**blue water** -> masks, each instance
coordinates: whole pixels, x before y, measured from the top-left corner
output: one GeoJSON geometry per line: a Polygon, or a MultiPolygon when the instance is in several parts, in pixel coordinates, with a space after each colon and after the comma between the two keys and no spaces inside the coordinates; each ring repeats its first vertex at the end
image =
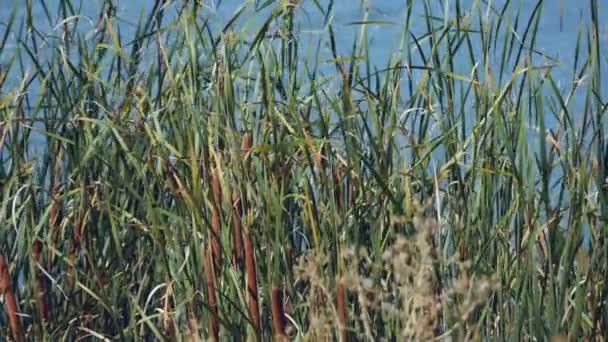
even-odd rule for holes
{"type": "MultiPolygon", "coordinates": [[[[410,38],[404,49],[398,50],[404,36],[405,16],[409,0],[371,0],[367,1],[345,0],[335,0],[330,15],[324,16],[312,0],[302,0],[296,11],[296,24],[301,33],[299,37],[299,55],[304,59],[310,53],[314,54],[318,41],[322,42],[321,71],[328,73],[335,71],[328,45],[326,23],[331,23],[335,32],[338,54],[348,56],[362,26],[356,23],[365,20],[382,23],[365,26],[370,40],[369,56],[373,67],[386,68],[388,61],[403,60],[408,53],[412,55],[412,65],[423,65],[420,53],[410,38]]],[[[26,56],[24,45],[32,46],[31,36],[35,36],[37,40],[36,58],[43,62],[53,53],[57,53],[56,46],[61,43],[63,29],[61,24],[66,24],[90,38],[94,34],[99,13],[105,1],[99,0],[71,0],[75,6],[74,13],[64,14],[60,9],[58,0],[32,0],[32,15],[36,29],[43,38],[30,32],[18,35],[26,19],[26,0],[0,0],[0,37],[4,36],[9,18],[15,13],[15,23],[8,35],[8,40],[4,50],[0,51],[0,65],[9,63],[16,55],[26,56]]],[[[591,22],[590,0],[544,0],[541,11],[539,29],[535,45],[536,50],[545,55],[535,54],[533,64],[558,64],[551,71],[563,94],[570,88],[574,79],[572,68],[578,31],[582,26],[584,36],[591,22]]],[[[272,2],[267,6],[268,1],[216,0],[205,0],[203,12],[216,30],[224,26],[242,6],[248,8],[233,25],[248,41],[258,31],[278,1],[272,2]]],[[[155,0],[121,0],[114,1],[117,5],[116,13],[122,42],[129,52],[128,43],[135,38],[136,25],[142,19],[148,19],[155,0]]],[[[443,18],[454,18],[457,0],[412,0],[413,12],[409,34],[421,38],[428,31],[425,18],[425,3],[430,4],[428,9],[433,16],[437,17],[435,28],[441,27],[443,18]]],[[[481,19],[495,21],[508,0],[459,0],[462,13],[467,15],[473,29],[477,28],[481,19]]],[[[512,0],[506,11],[504,27],[511,24],[516,12],[520,13],[517,33],[520,37],[537,3],[533,0],[512,0]]],[[[475,66],[482,72],[484,60],[469,61],[466,49],[461,48],[455,59],[455,73],[467,78],[475,66]]],[[[34,69],[29,58],[23,58],[23,65],[11,68],[4,90],[16,87],[27,74],[31,75],[34,69]]],[[[608,1],[599,0],[600,43],[605,47],[608,42],[608,1]]],[[[172,1],[166,7],[162,25],[170,25],[183,1],[172,1]]],[[[500,43],[486,62],[496,70],[500,60],[500,43]]],[[[571,110],[578,112],[583,110],[584,98],[578,95],[572,100],[571,110]]],[[[155,63],[153,48],[143,54],[144,61],[142,68],[155,63]]],[[[608,99],[608,77],[603,77],[600,97],[608,99]]],[[[554,116],[548,113],[545,118],[548,129],[556,125],[554,116]]],[[[35,103],[37,88],[35,84],[30,87],[31,102],[35,103]]],[[[420,42],[424,54],[429,55],[428,43],[422,38],[420,42]]],[[[473,40],[476,55],[481,56],[478,40],[473,40]]],[[[510,78],[512,60],[502,81],[510,78]]],[[[329,5],[329,0],[320,0],[321,7],[325,9],[329,5]]],[[[530,139],[537,135],[534,127],[530,127],[530,139]]],[[[403,86],[403,98],[408,99],[409,91],[403,86]]],[[[608,62],[604,58],[602,66],[604,71],[608,66],[608,62]]],[[[421,72],[413,72],[411,77],[415,79],[421,72]]],[[[469,117],[469,127],[476,118],[469,117]]],[[[276,29],[271,25],[269,33],[276,29]]]]}
{"type": "MultiPolygon", "coordinates": [[[[371,43],[369,51],[372,64],[381,69],[386,67],[390,57],[394,60],[405,57],[407,48],[412,56],[412,65],[422,65],[420,54],[410,39],[406,49],[398,51],[404,31],[404,21],[408,0],[374,0],[364,1],[338,0],[334,2],[332,10],[328,17],[323,15],[312,0],[304,0],[298,5],[296,23],[300,30],[299,53],[303,58],[314,51],[319,40],[323,41],[322,71],[331,71],[333,67],[328,46],[326,23],[331,23],[335,31],[338,54],[348,56],[361,28],[357,23],[365,19],[383,23],[367,26],[367,33],[371,43]]],[[[552,70],[552,74],[564,91],[569,88],[573,81],[572,68],[574,57],[574,47],[580,25],[586,30],[590,22],[589,0],[545,0],[543,6],[535,48],[548,57],[535,56],[534,64],[540,64],[559,61],[559,65],[552,70]]],[[[62,24],[66,23],[89,37],[93,36],[100,11],[105,0],[73,0],[75,13],[68,13],[66,18],[59,6],[60,0],[32,0],[32,14],[35,26],[44,38],[37,37],[37,58],[43,61],[61,41],[62,24]],[[49,19],[43,5],[48,9],[49,19]]],[[[234,24],[238,31],[253,35],[261,26],[278,1],[264,7],[267,1],[217,0],[206,0],[203,11],[214,28],[223,27],[240,7],[244,6],[248,8],[234,24]]],[[[0,34],[4,35],[9,18],[15,13],[16,19],[4,50],[0,52],[0,64],[6,64],[19,52],[23,57],[23,41],[18,41],[16,34],[26,17],[25,0],[0,0],[0,34]]],[[[148,19],[155,0],[115,0],[117,7],[118,27],[124,45],[135,38],[136,25],[140,18],[148,19]]],[[[430,3],[430,13],[438,18],[436,26],[441,26],[443,18],[454,18],[456,0],[414,0],[410,34],[421,38],[427,32],[424,3],[430,3]]],[[[507,0],[459,0],[460,6],[464,14],[469,13],[468,18],[474,29],[479,24],[479,18],[496,20],[498,11],[502,10],[507,0]]],[[[521,37],[525,26],[538,1],[528,0],[513,0],[504,15],[511,20],[516,12],[521,12],[517,32],[521,37]]],[[[601,0],[599,4],[600,40],[602,44],[608,43],[608,2],[601,0]]],[[[28,65],[29,59],[25,58],[23,68],[12,68],[5,89],[17,84],[23,79],[23,74],[33,71],[32,65],[28,65]]],[[[455,66],[456,73],[468,77],[474,65],[466,56],[466,51],[462,47],[455,66]]],[[[181,6],[183,1],[173,1],[165,7],[164,25],[169,24],[181,6]]],[[[488,62],[496,66],[500,61],[500,43],[488,62]]],[[[20,36],[28,46],[32,46],[31,33],[20,36]]],[[[608,78],[603,78],[602,85],[604,98],[608,87],[608,78]]],[[[428,55],[428,44],[421,39],[422,50],[428,55]]],[[[329,0],[321,0],[320,4],[324,9],[329,5],[329,0]]],[[[474,39],[475,49],[480,49],[479,43],[474,39]]],[[[149,58],[147,63],[155,63],[155,58],[149,58]]],[[[548,127],[552,124],[552,118],[548,117],[548,127]]],[[[482,65],[484,61],[473,61],[482,65]]],[[[413,78],[420,74],[413,72],[413,78]]],[[[510,75],[503,75],[507,80],[510,75]]],[[[149,54],[154,55],[150,48],[149,54]]]]}

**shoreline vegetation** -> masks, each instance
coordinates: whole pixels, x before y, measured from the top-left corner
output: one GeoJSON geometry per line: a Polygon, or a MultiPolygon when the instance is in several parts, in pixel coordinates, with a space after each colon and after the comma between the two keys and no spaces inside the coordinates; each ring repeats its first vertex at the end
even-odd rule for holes
{"type": "Polygon", "coordinates": [[[37,340],[286,340],[606,340],[608,336],[608,144],[605,140],[608,102],[602,84],[607,62],[597,0],[590,0],[572,45],[574,60],[558,60],[542,54],[536,39],[544,6],[558,5],[540,0],[530,13],[521,12],[517,0],[490,5],[480,0],[465,8],[460,1],[447,1],[446,10],[437,12],[435,0],[420,0],[421,13],[414,13],[414,0],[406,0],[402,23],[370,20],[367,1],[358,2],[362,20],[350,23],[357,32],[347,51],[337,48],[331,1],[305,0],[323,22],[314,39],[304,38],[297,18],[303,4],[296,0],[247,2],[220,26],[213,26],[203,1],[157,1],[135,24],[133,40],[126,40],[112,0],[105,0],[96,19],[80,16],[78,0],[58,0],[56,9],[27,0],[0,25],[0,292],[0,335],[16,341],[37,340]],[[371,26],[401,25],[396,48],[383,60],[371,60],[371,26]],[[243,29],[243,20],[256,6],[269,12],[252,33],[243,29]],[[412,34],[414,21],[425,24],[426,34],[412,34]],[[54,32],[41,32],[36,22],[49,23],[54,32]],[[88,32],[75,28],[89,20],[95,27],[88,32]],[[570,76],[556,78],[556,69],[570,76]]]}

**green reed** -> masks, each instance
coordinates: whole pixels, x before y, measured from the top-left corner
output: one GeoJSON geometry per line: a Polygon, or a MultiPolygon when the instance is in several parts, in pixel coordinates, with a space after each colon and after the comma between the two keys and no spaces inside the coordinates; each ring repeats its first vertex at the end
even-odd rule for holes
{"type": "Polygon", "coordinates": [[[408,0],[400,23],[372,20],[369,1],[360,1],[361,20],[349,24],[358,32],[346,51],[339,48],[332,1],[245,1],[232,17],[220,21],[203,2],[156,1],[149,11],[136,14],[133,38],[126,34],[113,0],[104,1],[96,18],[81,17],[79,1],[59,0],[55,8],[43,0],[16,4],[0,27],[0,154],[0,258],[4,258],[0,334],[17,339],[45,340],[91,338],[107,340],[296,339],[300,340],[455,339],[600,339],[608,337],[605,303],[608,292],[607,170],[602,73],[606,66],[598,0],[588,0],[589,21],[580,21],[573,60],[559,60],[544,54],[537,38],[544,7],[554,5],[539,0],[531,13],[523,13],[517,0],[491,7],[483,0],[466,7],[460,1],[408,0]],[[374,60],[370,27],[400,27],[395,46],[384,60],[374,60]],[[303,32],[299,19],[306,4],[322,22],[317,32],[303,32]],[[554,74],[559,68],[571,77],[564,86],[554,74]],[[250,18],[254,11],[268,13],[260,22],[250,18]],[[412,32],[422,22],[425,34],[412,32]]]}

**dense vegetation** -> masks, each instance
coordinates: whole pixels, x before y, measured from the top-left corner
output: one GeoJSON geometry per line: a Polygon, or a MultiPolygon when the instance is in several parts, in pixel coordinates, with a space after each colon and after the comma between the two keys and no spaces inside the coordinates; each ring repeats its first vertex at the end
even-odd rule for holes
{"type": "Polygon", "coordinates": [[[361,0],[361,20],[351,24],[358,33],[346,52],[337,48],[331,1],[306,0],[322,23],[322,29],[304,39],[299,19],[302,4],[295,0],[246,1],[232,18],[214,18],[204,1],[159,1],[138,19],[133,40],[125,38],[112,0],[105,0],[97,19],[80,16],[76,0],[60,0],[56,9],[32,0],[15,7],[0,28],[0,160],[0,335],[16,339],[51,340],[91,337],[107,340],[293,339],[308,340],[418,340],[436,338],[517,340],[608,337],[608,240],[608,163],[605,115],[608,105],[601,86],[606,63],[596,0],[586,0],[589,20],[581,20],[577,40],[571,42],[575,60],[558,60],[536,48],[536,37],[543,8],[557,3],[538,0],[533,12],[521,12],[518,0],[499,3],[420,0],[423,16],[413,12],[415,0],[408,0],[402,23],[370,21],[367,1],[361,0]],[[396,47],[386,60],[371,60],[369,28],[379,25],[400,25],[403,35],[394,37],[396,47]],[[256,9],[268,14],[260,23],[245,20],[256,9]],[[422,20],[427,33],[414,35],[410,27],[422,20]],[[52,33],[40,30],[39,22],[53,27],[52,33]],[[569,75],[557,81],[556,68],[569,75]],[[44,8],[34,19],[33,6],[44,8]]]}

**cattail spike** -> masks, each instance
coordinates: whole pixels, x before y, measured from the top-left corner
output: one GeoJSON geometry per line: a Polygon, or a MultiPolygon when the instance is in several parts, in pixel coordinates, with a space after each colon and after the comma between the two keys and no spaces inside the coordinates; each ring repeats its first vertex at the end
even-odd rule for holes
{"type": "Polygon", "coordinates": [[[273,325],[275,336],[275,341],[280,342],[287,341],[287,337],[285,331],[285,315],[283,301],[283,293],[281,289],[273,287],[271,291],[271,301],[272,315],[273,325]]]}
{"type": "Polygon", "coordinates": [[[14,341],[21,342],[25,341],[25,336],[17,311],[17,301],[12,289],[8,266],[3,255],[0,255],[0,293],[4,295],[5,308],[14,341]]]}
{"type": "MultiPolygon", "coordinates": [[[[46,295],[46,285],[44,276],[41,272],[37,270],[36,275],[36,300],[38,309],[39,317],[43,324],[47,323],[49,316],[48,311],[48,307],[46,295]]],[[[42,243],[40,240],[36,240],[33,244],[33,258],[36,264],[41,265],[40,261],[42,250],[42,243]]]]}
{"type": "Polygon", "coordinates": [[[205,263],[205,270],[207,289],[208,303],[210,314],[209,322],[210,326],[210,332],[212,337],[214,341],[219,341],[219,331],[218,312],[216,296],[216,276],[215,272],[213,259],[212,250],[208,248],[206,252],[205,263]]]}
{"type": "Polygon", "coordinates": [[[213,236],[211,237],[212,245],[213,260],[216,268],[220,269],[222,262],[222,257],[220,240],[221,236],[221,222],[220,218],[222,193],[220,181],[217,168],[212,172],[212,179],[211,183],[212,189],[212,197],[213,201],[212,206],[212,218],[211,222],[212,234],[213,236]]]}
{"type": "Polygon", "coordinates": [[[233,263],[235,266],[240,265],[243,259],[243,253],[242,224],[241,220],[242,212],[241,202],[237,194],[232,194],[232,201],[233,204],[232,209],[232,223],[233,229],[232,233],[233,241],[233,263]]]}
{"type": "Polygon", "coordinates": [[[254,251],[250,233],[247,231],[245,234],[244,247],[245,253],[246,279],[247,279],[246,283],[248,299],[248,303],[250,318],[258,335],[260,334],[260,320],[258,296],[257,279],[257,275],[254,251]]]}

